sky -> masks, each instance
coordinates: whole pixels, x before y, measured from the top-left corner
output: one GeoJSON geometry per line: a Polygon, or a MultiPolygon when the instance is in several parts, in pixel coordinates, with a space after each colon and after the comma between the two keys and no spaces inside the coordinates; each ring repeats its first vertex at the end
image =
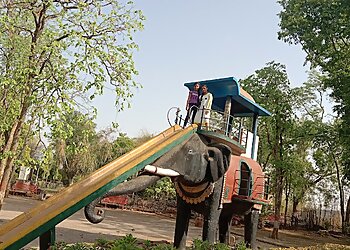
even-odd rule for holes
{"type": "Polygon", "coordinates": [[[188,93],[188,89],[182,85],[186,82],[213,79],[232,76],[242,80],[271,61],[275,61],[286,65],[287,71],[292,87],[299,86],[307,80],[307,66],[304,66],[305,55],[300,46],[290,45],[278,40],[279,22],[278,14],[282,8],[274,0],[223,0],[219,1],[199,0],[151,0],[147,1],[135,0],[135,8],[142,10],[146,18],[144,30],[135,34],[135,40],[140,49],[134,53],[134,61],[139,74],[134,79],[144,87],[135,91],[134,96],[131,100],[131,107],[117,114],[114,104],[115,97],[112,91],[106,90],[103,96],[96,98],[94,105],[98,108],[97,125],[98,129],[106,128],[116,121],[119,125],[119,131],[125,133],[131,137],[137,137],[145,133],[158,134],[169,127],[166,114],[169,108],[176,106],[184,112],[188,93]]]}

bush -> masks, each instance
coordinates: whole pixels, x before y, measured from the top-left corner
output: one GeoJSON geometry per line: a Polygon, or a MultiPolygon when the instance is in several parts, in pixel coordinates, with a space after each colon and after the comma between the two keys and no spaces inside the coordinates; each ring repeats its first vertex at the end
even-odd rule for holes
{"type": "Polygon", "coordinates": [[[135,238],[130,234],[122,238],[122,239],[114,241],[114,243],[110,249],[113,250],[142,250],[143,248],[138,247],[137,244],[137,239],[135,238]]]}
{"type": "Polygon", "coordinates": [[[165,178],[160,179],[157,183],[149,187],[145,190],[143,191],[143,195],[146,197],[158,200],[161,199],[175,199],[176,197],[176,192],[172,182],[170,178],[169,177],[165,177],[165,178]]]}
{"type": "Polygon", "coordinates": [[[229,250],[231,249],[228,245],[221,243],[212,244],[207,241],[204,241],[197,239],[196,238],[193,242],[191,249],[198,250],[229,250]]]}

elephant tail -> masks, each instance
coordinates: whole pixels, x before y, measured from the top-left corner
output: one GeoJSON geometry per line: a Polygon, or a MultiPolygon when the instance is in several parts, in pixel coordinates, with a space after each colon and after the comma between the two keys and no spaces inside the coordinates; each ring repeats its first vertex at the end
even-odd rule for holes
{"type": "Polygon", "coordinates": [[[145,174],[137,177],[126,182],[121,183],[101,197],[98,198],[93,201],[84,208],[84,212],[86,219],[90,222],[94,224],[100,223],[104,219],[105,215],[103,208],[96,208],[96,207],[102,199],[111,196],[130,194],[141,191],[145,189],[149,186],[157,182],[161,177],[161,176],[145,174]]]}

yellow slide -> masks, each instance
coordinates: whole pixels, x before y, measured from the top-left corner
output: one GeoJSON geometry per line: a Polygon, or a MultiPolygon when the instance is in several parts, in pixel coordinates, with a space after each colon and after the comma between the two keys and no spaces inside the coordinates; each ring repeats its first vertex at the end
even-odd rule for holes
{"type": "MultiPolygon", "coordinates": [[[[97,170],[84,179],[69,187],[30,210],[20,215],[0,227],[0,249],[19,249],[38,237],[49,232],[53,232],[56,225],[85,206],[98,197],[102,196],[106,192],[129,177],[134,174],[148,164],[150,164],[169,150],[187,139],[196,132],[197,126],[193,125],[185,129],[176,125],[171,127],[135,149],[97,170]]],[[[54,235],[50,235],[54,240],[54,235]]]]}

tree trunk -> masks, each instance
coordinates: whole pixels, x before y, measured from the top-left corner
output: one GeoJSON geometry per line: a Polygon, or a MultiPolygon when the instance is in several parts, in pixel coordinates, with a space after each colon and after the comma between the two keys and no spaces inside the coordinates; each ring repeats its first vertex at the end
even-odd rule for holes
{"type": "Polygon", "coordinates": [[[277,169],[276,178],[276,184],[275,203],[275,209],[274,220],[275,218],[274,226],[271,237],[274,239],[278,239],[278,234],[280,219],[280,213],[282,201],[283,187],[283,174],[281,169],[279,168],[277,169]]]}
{"type": "Polygon", "coordinates": [[[347,202],[346,212],[345,223],[345,229],[347,234],[349,234],[350,232],[350,194],[347,202]]]}
{"type": "Polygon", "coordinates": [[[323,207],[321,202],[320,200],[319,206],[319,210],[318,223],[317,221],[318,226],[321,226],[322,210],[323,207]]]}
{"type": "Polygon", "coordinates": [[[290,177],[290,175],[288,179],[286,179],[285,197],[285,203],[284,220],[284,227],[288,226],[287,225],[287,217],[289,201],[290,192],[291,188],[290,177]]]}
{"type": "MultiPolygon", "coordinates": [[[[7,165],[5,169],[4,175],[2,177],[0,185],[0,211],[2,208],[4,199],[6,195],[8,187],[9,187],[9,182],[12,172],[13,165],[15,157],[16,156],[7,159],[7,165]]],[[[15,152],[17,147],[18,146],[14,145],[15,147],[13,152],[15,152]]]]}
{"type": "Polygon", "coordinates": [[[331,213],[330,220],[331,228],[334,229],[334,222],[333,217],[334,203],[331,208],[330,215],[331,213]]]}
{"type": "Polygon", "coordinates": [[[12,146],[15,135],[16,130],[18,123],[17,121],[12,127],[5,139],[6,141],[5,145],[2,150],[1,154],[4,156],[5,156],[0,162],[0,172],[1,180],[6,168],[8,156],[7,155],[12,151],[10,151],[12,146]]]}
{"type": "Polygon", "coordinates": [[[12,165],[10,176],[7,186],[5,194],[5,198],[8,198],[10,189],[11,189],[11,184],[14,178],[15,174],[16,166],[14,165],[12,165]]]}
{"type": "Polygon", "coordinates": [[[333,160],[336,168],[336,172],[337,178],[338,188],[340,199],[340,209],[341,213],[342,229],[342,233],[346,233],[345,220],[345,211],[344,206],[345,208],[344,193],[343,184],[340,175],[340,168],[337,160],[335,155],[334,154],[332,150],[331,152],[331,147],[329,144],[329,149],[330,149],[333,160]]]}
{"type": "Polygon", "coordinates": [[[20,136],[23,124],[28,110],[29,104],[28,102],[23,104],[20,115],[11,130],[11,132],[6,143],[6,149],[1,153],[11,153],[11,155],[6,157],[0,161],[0,171],[4,171],[2,173],[0,172],[1,176],[0,191],[0,211],[2,208],[6,191],[11,174],[13,163],[16,157],[16,153],[19,143],[20,136]]]}
{"type": "Polygon", "coordinates": [[[8,159],[8,162],[1,180],[0,187],[0,210],[1,210],[3,203],[4,198],[5,198],[8,185],[9,181],[9,180],[11,176],[12,164],[10,167],[10,159],[8,159]]]}
{"type": "Polygon", "coordinates": [[[276,142],[278,142],[275,146],[273,156],[274,154],[274,159],[278,161],[278,165],[274,166],[276,167],[276,180],[275,191],[276,189],[275,198],[275,219],[274,226],[271,237],[274,239],[278,239],[278,233],[280,220],[280,216],[282,200],[283,190],[284,172],[281,166],[280,165],[283,161],[283,128],[282,131],[278,124],[276,124],[276,142]]]}
{"type": "Polygon", "coordinates": [[[298,225],[298,218],[299,220],[298,215],[297,207],[298,205],[300,200],[297,196],[293,196],[292,209],[292,217],[291,224],[292,224],[291,226],[295,229],[297,229],[298,225]]]}

